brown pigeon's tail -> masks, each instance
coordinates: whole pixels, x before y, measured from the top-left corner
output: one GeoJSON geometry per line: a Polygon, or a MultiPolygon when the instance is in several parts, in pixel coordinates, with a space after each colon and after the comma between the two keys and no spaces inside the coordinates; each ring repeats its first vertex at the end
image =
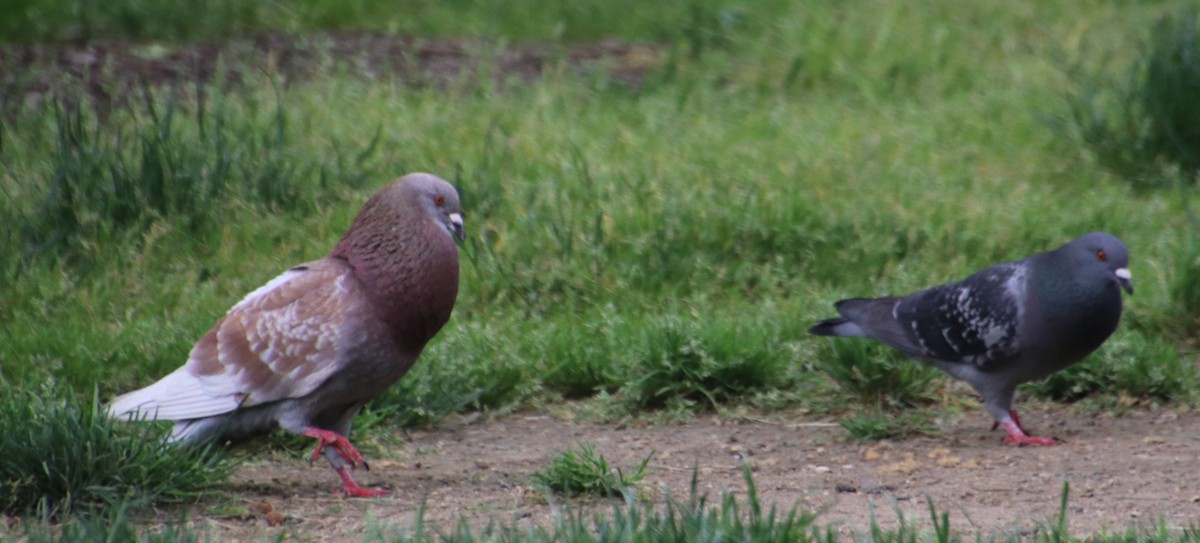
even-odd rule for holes
{"type": "Polygon", "coordinates": [[[113,399],[107,407],[107,414],[112,418],[131,420],[164,420],[178,421],[204,418],[231,412],[239,408],[241,400],[231,393],[223,394],[212,394],[201,378],[191,373],[187,365],[147,387],[127,393],[113,399]]]}
{"type": "Polygon", "coordinates": [[[828,336],[840,336],[861,337],[866,335],[859,325],[848,319],[839,317],[839,318],[826,319],[809,328],[808,332],[815,335],[828,336]]]}

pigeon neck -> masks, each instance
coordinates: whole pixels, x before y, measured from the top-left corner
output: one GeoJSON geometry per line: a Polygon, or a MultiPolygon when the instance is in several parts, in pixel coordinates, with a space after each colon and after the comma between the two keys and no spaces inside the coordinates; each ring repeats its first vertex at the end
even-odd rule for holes
{"type": "Polygon", "coordinates": [[[331,256],[345,259],[353,269],[369,300],[381,319],[389,326],[399,347],[417,354],[448,320],[457,293],[458,275],[457,249],[452,239],[440,227],[429,220],[405,221],[394,216],[383,220],[357,221],[332,251],[331,256]]]}
{"type": "Polygon", "coordinates": [[[1112,281],[1095,280],[1068,259],[1047,258],[1043,260],[1034,283],[1040,312],[1046,317],[1051,330],[1065,338],[1073,338],[1073,349],[1085,353],[1095,349],[1115,330],[1119,322],[1121,311],[1121,296],[1118,285],[1112,281]]]}

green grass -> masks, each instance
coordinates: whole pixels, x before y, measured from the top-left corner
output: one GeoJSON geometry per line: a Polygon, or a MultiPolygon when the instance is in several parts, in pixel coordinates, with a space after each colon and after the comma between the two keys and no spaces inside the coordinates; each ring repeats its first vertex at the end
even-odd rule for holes
{"type": "MultiPolygon", "coordinates": [[[[196,543],[209,540],[200,531],[190,528],[183,519],[154,530],[144,529],[129,519],[129,509],[126,504],[116,504],[92,516],[73,518],[66,522],[59,524],[44,521],[29,524],[18,530],[13,530],[13,535],[23,541],[34,543],[108,543],[115,542],[178,543],[196,543]]],[[[0,527],[0,536],[5,536],[4,529],[0,527]]]]}
{"type": "Polygon", "coordinates": [[[1193,5],[1164,10],[1150,31],[1132,48],[1139,54],[1119,67],[1078,65],[1073,68],[1076,84],[1066,92],[1067,107],[1052,124],[1069,139],[1082,144],[1100,164],[1137,189],[1178,190],[1178,199],[1188,220],[1185,234],[1172,248],[1181,256],[1169,280],[1174,309],[1165,315],[1171,326],[1193,336],[1200,327],[1200,276],[1196,232],[1200,230],[1200,220],[1195,201],[1200,169],[1200,111],[1194,99],[1200,83],[1200,11],[1193,5]]]}
{"type": "Polygon", "coordinates": [[[163,440],[163,432],[144,426],[133,426],[108,419],[96,399],[84,403],[52,385],[25,391],[8,388],[0,400],[0,483],[0,514],[37,514],[50,517],[102,508],[144,506],[149,503],[191,501],[216,488],[228,474],[229,465],[207,449],[181,450],[163,440]]]}
{"type": "Polygon", "coordinates": [[[898,414],[894,414],[880,410],[878,411],[857,413],[840,421],[840,425],[845,429],[850,438],[860,441],[876,441],[888,439],[904,438],[915,435],[929,435],[934,433],[935,429],[927,413],[917,411],[908,411],[898,414]]]}
{"type": "MultiPolygon", "coordinates": [[[[955,542],[972,540],[980,542],[1030,541],[1038,543],[1145,543],[1179,543],[1200,541],[1200,532],[1194,528],[1176,529],[1159,522],[1151,527],[1104,532],[1084,538],[1072,535],[1067,526],[1070,484],[1064,482],[1059,510],[1035,532],[987,534],[952,523],[950,511],[937,509],[940,505],[926,498],[929,509],[929,526],[919,519],[901,516],[897,529],[881,528],[873,511],[871,527],[860,533],[844,534],[836,527],[821,527],[819,515],[794,506],[785,510],[764,506],[759,497],[751,466],[743,465],[745,496],[725,490],[715,499],[700,491],[699,472],[694,470],[686,499],[675,496],[668,488],[662,504],[639,501],[632,493],[614,502],[609,511],[588,512],[568,506],[548,525],[531,526],[493,522],[478,530],[462,523],[449,530],[430,529],[424,524],[424,504],[411,526],[369,525],[366,540],[397,543],[552,542],[589,543],[620,542],[687,541],[813,542],[866,541],[877,543],[955,542]]],[[[207,541],[212,535],[189,524],[186,517],[158,529],[144,529],[129,521],[124,505],[118,505],[97,516],[74,518],[60,525],[38,522],[27,523],[6,534],[0,525],[0,536],[11,535],[30,542],[149,541],[207,541]]]]}
{"type": "Polygon", "coordinates": [[[365,177],[360,170],[376,151],[373,143],[360,150],[354,150],[352,164],[344,164],[339,147],[330,149],[339,160],[332,165],[291,154],[289,118],[279,106],[248,101],[235,107],[228,101],[209,102],[202,93],[186,113],[173,96],[159,102],[148,90],[126,123],[102,123],[88,117],[88,111],[53,103],[48,113],[53,122],[46,135],[54,143],[50,161],[50,186],[43,188],[39,180],[15,176],[14,182],[27,194],[44,193],[31,204],[19,206],[14,212],[24,221],[15,239],[26,255],[54,253],[70,262],[79,258],[90,264],[105,246],[129,241],[129,236],[144,236],[157,220],[170,220],[192,235],[211,227],[224,200],[241,196],[262,211],[310,213],[317,203],[307,198],[326,188],[331,175],[343,186],[358,187],[365,177]],[[300,186],[306,182],[316,185],[310,189],[300,186]]]}
{"type": "Polygon", "coordinates": [[[785,513],[772,506],[766,509],[760,502],[750,467],[746,466],[743,471],[748,496],[743,500],[733,493],[723,492],[713,503],[707,494],[699,492],[698,472],[694,472],[688,497],[682,500],[668,493],[663,506],[640,502],[628,494],[624,503],[615,503],[610,511],[594,514],[568,509],[550,525],[528,528],[495,524],[477,532],[463,525],[449,533],[435,534],[426,533],[419,518],[412,530],[378,527],[372,537],[380,541],[420,543],[427,541],[461,542],[490,541],[494,542],[525,541],[535,542],[704,541],[806,542],[815,540],[838,541],[837,533],[830,531],[824,537],[814,523],[816,516],[793,507],[785,513]]]}
{"type": "Polygon", "coordinates": [[[1200,170],[1200,111],[1191,99],[1200,83],[1200,10],[1194,7],[1165,14],[1153,30],[1145,58],[1144,79],[1139,89],[1139,98],[1150,127],[1148,146],[1165,159],[1177,165],[1189,179],[1185,180],[1194,183],[1200,170]]]}
{"type": "Polygon", "coordinates": [[[918,363],[896,350],[882,345],[876,341],[852,340],[828,340],[819,352],[819,367],[837,383],[841,389],[854,400],[864,405],[886,408],[909,407],[931,402],[945,375],[930,366],[918,363]]]}
{"type": "MultiPolygon", "coordinates": [[[[1066,81],[1043,56],[1062,52],[1056,43],[1033,42],[1010,57],[951,72],[964,81],[949,86],[934,59],[914,58],[908,87],[881,78],[883,57],[895,62],[921,44],[894,32],[875,38],[887,42],[862,51],[845,32],[865,24],[827,5],[692,61],[667,66],[638,92],[554,73],[540,83],[501,91],[482,83],[447,92],[337,79],[279,89],[266,79],[201,103],[158,96],[99,122],[93,115],[52,107],[22,109],[5,122],[3,214],[24,227],[4,237],[8,295],[0,305],[5,324],[4,374],[25,383],[52,376],[82,392],[99,381],[106,391],[128,389],[178,365],[192,342],[233,302],[292,263],[318,257],[334,242],[363,198],[393,175],[416,169],[440,172],[461,186],[473,235],[463,250],[463,287],[454,322],[426,357],[430,373],[393,398],[416,424],[460,407],[493,407],[534,397],[616,395],[633,408],[707,408],[742,397],[806,385],[813,368],[831,368],[838,348],[805,337],[804,328],[844,295],[902,292],[962,276],[973,268],[1051,247],[1085,230],[1105,227],[1129,241],[1140,286],[1125,322],[1151,344],[1172,344],[1185,332],[1167,326],[1180,312],[1158,274],[1188,269],[1182,214],[1172,193],[1132,193],[1097,164],[1070,150],[1039,119],[1066,81]],[[801,87],[775,86],[794,70],[763,42],[830,58],[801,87]],[[988,81],[1018,67],[1035,72],[1028,87],[992,91],[988,81]],[[836,39],[825,45],[787,41],[819,27],[836,39]],[[90,254],[87,267],[72,264],[76,253],[90,254]],[[405,406],[401,398],[430,398],[405,406]],[[1062,213],[1065,201],[1080,212],[1062,213]]],[[[898,395],[902,404],[919,398],[930,374],[896,359],[877,378],[897,368],[899,382],[861,380],[862,395],[898,395]]],[[[1051,28],[1060,20],[1024,6],[992,15],[1051,28]]],[[[1089,24],[1126,42],[1141,38],[1099,9],[1089,24]]],[[[871,368],[870,357],[852,357],[841,368],[871,368]]],[[[882,9],[900,25],[913,16],[882,9]]],[[[955,66],[970,60],[952,56],[936,62],[955,66]]],[[[1006,40],[986,32],[970,40],[1006,40]]],[[[1179,385],[1188,374],[1168,374],[1179,385]]]]}
{"type": "Polygon", "coordinates": [[[605,512],[591,515],[568,509],[550,525],[533,528],[493,524],[482,530],[472,530],[464,524],[447,533],[428,534],[419,517],[412,528],[375,527],[372,540],[411,543],[438,541],[449,543],[494,542],[562,542],[583,543],[667,541],[762,542],[783,541],[804,543],[813,542],[866,541],[874,543],[960,542],[973,540],[980,542],[1028,541],[1039,543],[1066,543],[1084,541],[1095,543],[1184,542],[1200,540],[1200,533],[1194,529],[1176,530],[1159,523],[1152,528],[1132,529],[1121,532],[1105,532],[1085,538],[1072,535],[1067,527],[1069,496],[1069,485],[1064,482],[1059,510],[1033,533],[983,533],[951,523],[950,513],[928,498],[929,523],[902,516],[899,528],[885,529],[873,520],[870,529],[860,533],[843,534],[835,527],[821,527],[819,514],[804,511],[795,506],[786,510],[765,507],[760,501],[750,465],[743,468],[746,491],[744,496],[725,491],[714,500],[699,491],[698,477],[694,472],[687,499],[681,499],[669,493],[662,506],[630,500],[605,512]]]}
{"type": "MultiPolygon", "coordinates": [[[[1160,17],[1181,4],[1024,2],[950,5],[933,1],[609,3],[510,2],[282,4],[223,0],[162,6],[148,0],[99,3],[25,1],[0,7],[0,41],[117,37],[138,40],[213,40],[271,28],[294,32],[360,27],[427,36],[477,35],[493,43],[542,39],[558,45],[613,36],[661,44],[663,56],[638,89],[552,64],[544,78],[526,85],[496,85],[489,79],[459,81],[445,88],[411,88],[386,79],[361,80],[336,71],[283,85],[272,72],[247,77],[239,86],[153,90],[110,112],[69,108],[54,100],[5,103],[0,121],[0,223],[0,270],[0,396],[53,380],[80,398],[100,387],[101,400],[150,382],[182,364],[193,342],[240,298],[289,266],[325,255],[372,190],[414,169],[439,173],[461,189],[470,239],[462,246],[462,286],[453,317],[408,378],[370,405],[357,430],[428,424],[461,410],[499,411],[597,397],[621,417],[656,411],[682,415],[739,403],[838,412],[848,397],[873,407],[904,407],[937,401],[938,374],[868,342],[813,339],[804,331],[843,297],[901,293],[963,277],[976,268],[1053,247],[1094,228],[1114,232],[1129,244],[1136,287],[1117,336],[1088,360],[1030,389],[1049,400],[1196,402],[1197,244],[1187,206],[1176,186],[1130,183],[1108,157],[1144,157],[1138,143],[1113,136],[1107,149],[1070,135],[1075,120],[1115,119],[1141,95],[1106,86],[1145,56],[1160,17]]],[[[863,435],[892,432],[892,421],[866,418],[858,424],[863,435]]],[[[1110,132],[1145,128],[1108,122],[1110,132]]]]}
{"type": "Polygon", "coordinates": [[[654,453],[649,454],[638,464],[628,469],[628,473],[619,467],[611,466],[606,458],[595,450],[595,446],[587,442],[579,442],[577,448],[569,448],[553,456],[548,466],[533,473],[532,480],[537,486],[553,493],[569,497],[584,495],[609,496],[630,496],[636,493],[636,485],[645,475],[645,469],[654,453]]]}
{"type": "Polygon", "coordinates": [[[1176,269],[1171,280],[1171,291],[1175,293],[1176,311],[1174,320],[1181,329],[1188,333],[1195,335],[1200,329],[1200,235],[1193,235],[1182,243],[1176,269]]]}

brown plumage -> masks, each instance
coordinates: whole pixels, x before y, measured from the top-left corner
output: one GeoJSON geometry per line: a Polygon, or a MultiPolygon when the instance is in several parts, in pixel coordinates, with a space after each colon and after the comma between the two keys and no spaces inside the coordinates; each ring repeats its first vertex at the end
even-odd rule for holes
{"type": "Polygon", "coordinates": [[[398,179],[369,198],[342,239],[325,258],[294,267],[243,298],[197,342],[184,366],[150,386],[115,398],[108,408],[111,417],[176,421],[171,439],[190,444],[219,440],[239,440],[279,428],[319,440],[313,459],[323,452],[344,482],[343,491],[347,496],[372,497],[385,492],[356,485],[349,471],[364,460],[347,439],[353,418],[366,403],[404,375],[414,364],[425,345],[448,320],[457,294],[458,258],[454,237],[464,238],[458,193],[448,182],[430,174],[414,173],[398,179]]]}

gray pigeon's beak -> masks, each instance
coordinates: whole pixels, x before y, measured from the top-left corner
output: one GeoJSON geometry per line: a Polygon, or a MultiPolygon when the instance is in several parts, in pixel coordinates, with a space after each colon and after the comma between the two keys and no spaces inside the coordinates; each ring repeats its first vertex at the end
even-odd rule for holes
{"type": "Polygon", "coordinates": [[[1132,295],[1134,291],[1131,281],[1131,272],[1126,268],[1119,268],[1114,271],[1114,274],[1117,278],[1119,284],[1128,294],[1132,295]]]}
{"type": "Polygon", "coordinates": [[[462,216],[458,213],[451,213],[449,217],[452,229],[452,233],[459,241],[465,241],[466,237],[463,220],[462,216]]]}

